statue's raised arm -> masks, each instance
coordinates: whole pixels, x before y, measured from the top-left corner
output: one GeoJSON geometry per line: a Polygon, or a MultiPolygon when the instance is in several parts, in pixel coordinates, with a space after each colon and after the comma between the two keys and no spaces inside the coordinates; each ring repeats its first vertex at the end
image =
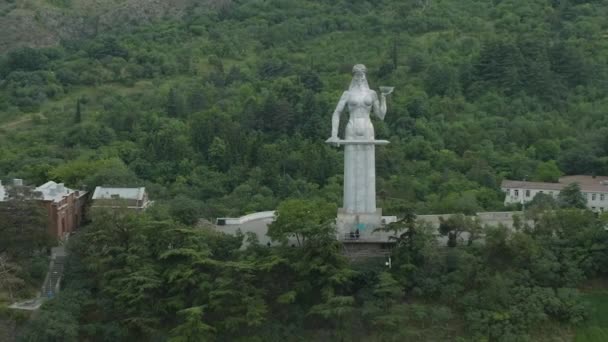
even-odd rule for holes
{"type": "Polygon", "coordinates": [[[375,114],[379,119],[384,120],[385,115],[387,110],[386,97],[387,96],[392,92],[394,88],[393,87],[389,87],[381,86],[380,89],[380,97],[378,100],[378,96],[375,91],[374,93],[375,99],[373,109],[375,114]]]}
{"type": "Polygon", "coordinates": [[[373,110],[374,114],[381,120],[384,120],[386,113],[387,108],[386,107],[386,99],[384,94],[381,94],[381,96],[379,100],[376,92],[374,90],[374,95],[373,110]]]}

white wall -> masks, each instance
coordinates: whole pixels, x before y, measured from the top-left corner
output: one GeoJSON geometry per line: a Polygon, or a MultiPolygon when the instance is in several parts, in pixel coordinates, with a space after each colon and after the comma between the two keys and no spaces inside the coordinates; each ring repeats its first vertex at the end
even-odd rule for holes
{"type": "Polygon", "coordinates": [[[583,196],[587,198],[587,207],[594,211],[599,212],[608,211],[608,194],[604,193],[592,192],[583,192],[583,196]]]}
{"type": "MultiPolygon", "coordinates": [[[[559,190],[544,190],[534,189],[512,188],[508,189],[502,188],[506,195],[504,203],[505,205],[517,203],[529,202],[539,193],[551,194],[556,200],[559,193],[559,190]]],[[[598,212],[608,211],[608,193],[590,192],[585,192],[584,190],[583,195],[587,200],[587,206],[588,208],[598,212]]]]}
{"type": "Polygon", "coordinates": [[[529,202],[539,193],[543,193],[551,195],[556,199],[560,191],[556,190],[540,190],[532,189],[512,188],[509,189],[502,189],[506,192],[505,202],[504,200],[505,205],[509,204],[518,203],[529,202]]]}

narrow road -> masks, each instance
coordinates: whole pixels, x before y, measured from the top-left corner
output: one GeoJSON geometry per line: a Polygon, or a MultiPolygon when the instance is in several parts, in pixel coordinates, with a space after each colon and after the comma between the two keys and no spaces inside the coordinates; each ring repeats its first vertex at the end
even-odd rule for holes
{"type": "Polygon", "coordinates": [[[41,113],[34,113],[36,114],[27,115],[23,117],[13,121],[0,125],[0,129],[11,129],[16,128],[16,127],[26,123],[31,122],[34,116],[38,116],[41,119],[46,119],[46,117],[41,113]]]}

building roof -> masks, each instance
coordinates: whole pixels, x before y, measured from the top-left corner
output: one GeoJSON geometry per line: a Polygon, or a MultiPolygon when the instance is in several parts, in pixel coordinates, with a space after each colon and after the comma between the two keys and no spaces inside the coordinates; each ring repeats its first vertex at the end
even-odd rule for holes
{"type": "Polygon", "coordinates": [[[95,190],[92,198],[93,200],[100,199],[113,199],[117,198],[122,199],[143,200],[145,192],[145,187],[135,188],[109,188],[97,186],[95,190]]]}
{"type": "Polygon", "coordinates": [[[555,190],[559,191],[565,186],[564,184],[556,183],[533,182],[521,181],[503,180],[500,188],[530,189],[549,190],[555,190]]]}
{"type": "Polygon", "coordinates": [[[532,182],[523,181],[503,180],[501,186],[504,189],[511,188],[518,189],[541,190],[555,190],[559,191],[569,184],[576,183],[580,185],[582,192],[601,192],[608,193],[608,176],[596,176],[574,175],[572,176],[565,176],[560,178],[558,183],[532,182]]]}
{"type": "Polygon", "coordinates": [[[581,187],[586,186],[593,188],[603,189],[604,188],[608,189],[608,176],[594,176],[576,175],[571,176],[565,176],[560,178],[558,182],[566,184],[577,183],[581,185],[581,187]]]}
{"type": "Polygon", "coordinates": [[[75,192],[79,192],[80,195],[84,195],[86,192],[82,191],[78,191],[65,187],[64,183],[57,183],[53,181],[50,181],[40,186],[35,188],[34,191],[40,193],[42,197],[42,199],[46,201],[59,202],[66,196],[70,194],[75,192]]]}

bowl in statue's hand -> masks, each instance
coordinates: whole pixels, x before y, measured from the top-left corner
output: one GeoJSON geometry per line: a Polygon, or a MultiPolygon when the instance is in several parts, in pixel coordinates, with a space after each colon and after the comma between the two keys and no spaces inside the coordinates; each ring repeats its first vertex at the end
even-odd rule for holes
{"type": "Polygon", "coordinates": [[[388,95],[392,93],[394,89],[394,87],[384,86],[380,86],[380,92],[384,95],[388,95]]]}

